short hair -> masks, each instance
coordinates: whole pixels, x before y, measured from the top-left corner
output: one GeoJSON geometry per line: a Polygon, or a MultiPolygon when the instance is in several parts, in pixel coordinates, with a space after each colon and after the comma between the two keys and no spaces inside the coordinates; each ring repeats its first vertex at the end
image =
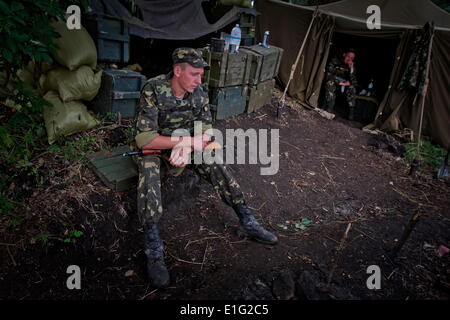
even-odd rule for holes
{"type": "Polygon", "coordinates": [[[177,63],[172,66],[174,67],[178,66],[182,69],[180,70],[185,70],[188,63],[184,62],[180,62],[182,63],[177,63]]]}
{"type": "Polygon", "coordinates": [[[346,53],[354,53],[356,56],[356,52],[354,48],[348,48],[346,49],[345,49],[343,53],[345,54],[346,53]]]}

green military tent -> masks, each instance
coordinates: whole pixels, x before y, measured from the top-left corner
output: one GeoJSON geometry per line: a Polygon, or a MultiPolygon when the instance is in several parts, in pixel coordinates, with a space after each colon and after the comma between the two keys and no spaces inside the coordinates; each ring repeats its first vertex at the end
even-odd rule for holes
{"type": "MultiPolygon", "coordinates": [[[[318,14],[313,23],[288,91],[289,95],[300,100],[302,104],[312,107],[319,107],[319,96],[325,74],[325,67],[337,34],[350,36],[364,44],[377,43],[371,50],[382,56],[391,48],[391,60],[388,64],[382,59],[373,59],[372,63],[379,69],[383,69],[386,74],[385,88],[375,118],[368,128],[394,131],[409,127],[417,134],[421,116],[420,99],[415,99],[415,93],[408,91],[399,91],[398,86],[412,53],[416,36],[427,22],[434,22],[435,30],[430,63],[430,80],[425,102],[422,133],[430,137],[437,143],[446,148],[450,147],[450,15],[429,0],[345,0],[318,6],[318,14]],[[372,5],[377,5],[381,10],[381,29],[370,30],[367,26],[368,17],[367,8],[372,5]]],[[[315,6],[301,6],[274,0],[257,1],[257,10],[261,13],[257,23],[257,31],[260,38],[265,30],[270,30],[270,40],[273,45],[284,48],[285,52],[278,76],[282,83],[286,84],[312,18],[315,6]]]]}

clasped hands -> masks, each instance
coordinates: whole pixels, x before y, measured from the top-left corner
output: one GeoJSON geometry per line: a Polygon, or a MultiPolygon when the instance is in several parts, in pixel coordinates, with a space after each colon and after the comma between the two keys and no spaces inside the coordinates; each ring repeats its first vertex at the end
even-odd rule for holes
{"type": "Polygon", "coordinates": [[[174,147],[172,149],[171,155],[169,160],[171,165],[178,167],[184,167],[188,164],[193,150],[202,152],[211,140],[211,136],[204,134],[200,134],[202,135],[197,135],[193,137],[186,136],[181,138],[179,143],[174,147]]]}

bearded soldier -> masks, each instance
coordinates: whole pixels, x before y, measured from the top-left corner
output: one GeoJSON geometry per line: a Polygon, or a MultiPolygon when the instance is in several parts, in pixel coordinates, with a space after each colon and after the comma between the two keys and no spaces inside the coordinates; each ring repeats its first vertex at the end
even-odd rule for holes
{"type": "Polygon", "coordinates": [[[162,155],[167,154],[166,158],[155,155],[142,155],[137,158],[139,173],[137,196],[137,207],[139,218],[143,226],[145,252],[147,259],[147,269],[151,284],[155,287],[163,287],[169,285],[169,274],[164,261],[164,251],[163,244],[158,231],[157,224],[163,212],[161,201],[160,180],[160,166],[162,161],[167,161],[171,167],[187,167],[211,184],[224,202],[233,208],[239,218],[241,233],[249,238],[265,244],[276,244],[278,240],[276,236],[263,228],[256,220],[246,202],[243,194],[239,185],[223,164],[190,164],[191,155],[195,152],[202,152],[211,140],[210,136],[204,133],[213,126],[206,85],[202,85],[201,81],[204,69],[209,67],[197,50],[190,48],[177,48],[173,54],[173,70],[168,74],[149,79],[141,91],[140,105],[136,115],[136,132],[135,141],[137,146],[142,150],[162,150],[162,155]],[[197,120],[202,122],[202,134],[194,135],[194,124],[197,120]],[[174,131],[178,129],[185,129],[188,134],[177,137],[173,136],[174,131]]]}

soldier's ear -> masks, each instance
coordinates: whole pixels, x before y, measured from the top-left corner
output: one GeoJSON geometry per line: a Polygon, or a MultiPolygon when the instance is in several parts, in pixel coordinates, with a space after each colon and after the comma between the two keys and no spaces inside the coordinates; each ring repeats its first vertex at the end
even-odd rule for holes
{"type": "Polygon", "coordinates": [[[182,70],[181,69],[180,65],[175,65],[173,69],[174,76],[179,77],[181,73],[182,70]]]}

